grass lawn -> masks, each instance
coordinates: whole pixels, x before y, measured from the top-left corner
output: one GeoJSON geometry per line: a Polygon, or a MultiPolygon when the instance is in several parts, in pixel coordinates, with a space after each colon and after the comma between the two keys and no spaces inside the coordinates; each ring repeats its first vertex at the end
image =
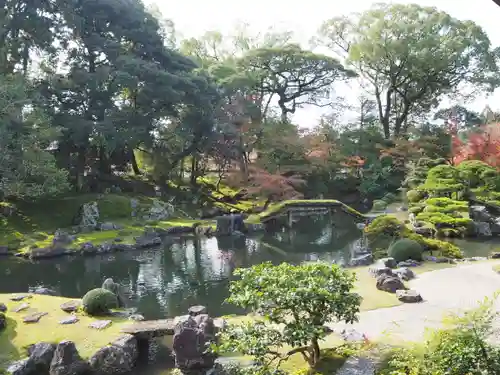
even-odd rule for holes
{"type": "Polygon", "coordinates": [[[6,304],[8,308],[6,315],[7,319],[7,328],[0,333],[0,369],[5,368],[11,361],[26,357],[26,347],[32,344],[43,341],[56,343],[65,340],[73,341],[82,357],[87,358],[94,354],[97,350],[118,338],[122,327],[130,323],[128,319],[109,317],[101,318],[114,321],[109,327],[103,330],[97,330],[88,327],[91,322],[100,319],[87,316],[82,313],[78,313],[79,322],[71,325],[60,325],[59,320],[71,316],[60,309],[60,305],[70,299],[59,297],[36,295],[25,301],[31,305],[29,309],[17,313],[12,310],[22,302],[9,301],[11,294],[0,294],[0,301],[6,304]],[[45,312],[49,314],[42,317],[38,323],[27,324],[22,321],[23,317],[34,312],[45,312]]]}

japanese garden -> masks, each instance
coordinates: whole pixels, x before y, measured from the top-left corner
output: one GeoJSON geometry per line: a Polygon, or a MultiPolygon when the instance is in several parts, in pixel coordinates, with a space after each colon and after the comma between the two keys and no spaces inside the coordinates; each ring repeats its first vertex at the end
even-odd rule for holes
{"type": "Polygon", "coordinates": [[[500,373],[500,128],[500,113],[488,105],[480,112],[467,105],[475,98],[492,94],[500,87],[500,52],[480,24],[454,17],[438,8],[409,4],[375,4],[361,12],[325,18],[307,44],[292,31],[238,25],[231,33],[209,30],[197,37],[184,37],[166,11],[140,1],[7,0],[2,3],[0,43],[0,375],[328,375],[455,375],[500,373]],[[322,113],[309,127],[297,120],[297,113],[314,108],[322,113]]]}

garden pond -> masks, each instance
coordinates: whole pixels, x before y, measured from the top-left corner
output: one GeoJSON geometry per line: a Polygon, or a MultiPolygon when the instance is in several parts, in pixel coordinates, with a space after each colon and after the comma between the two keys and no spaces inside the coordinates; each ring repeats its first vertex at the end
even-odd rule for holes
{"type": "MultiPolygon", "coordinates": [[[[282,230],[275,233],[251,237],[201,238],[166,238],[161,247],[142,251],[126,252],[87,257],[79,256],[32,262],[16,258],[5,258],[0,261],[0,293],[26,293],[30,287],[42,286],[55,290],[61,297],[80,298],[89,290],[100,286],[107,277],[121,284],[129,308],[134,308],[148,319],[157,319],[185,314],[190,306],[200,304],[206,306],[213,317],[244,312],[223,302],[228,295],[228,286],[235,268],[246,267],[268,261],[275,263],[288,262],[297,264],[306,261],[319,261],[347,263],[362,238],[362,231],[354,225],[333,225],[328,217],[318,215],[298,218],[294,223],[293,230],[282,230]]],[[[467,256],[486,256],[500,244],[496,241],[481,242],[460,240],[456,243],[464,250],[467,256]]],[[[142,369],[141,374],[164,374],[155,366],[146,372],[142,369]]]]}

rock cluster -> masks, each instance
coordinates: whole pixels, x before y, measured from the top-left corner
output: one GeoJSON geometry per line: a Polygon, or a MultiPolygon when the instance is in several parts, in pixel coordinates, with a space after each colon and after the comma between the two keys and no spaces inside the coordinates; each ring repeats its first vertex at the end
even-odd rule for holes
{"type": "Polygon", "coordinates": [[[205,307],[201,306],[194,306],[189,309],[189,315],[182,317],[178,317],[178,321],[174,329],[173,344],[173,349],[176,367],[184,374],[189,375],[205,374],[207,370],[211,369],[215,366],[216,355],[207,351],[207,347],[216,340],[216,327],[212,318],[208,315],[205,307]]]}
{"type": "Polygon", "coordinates": [[[377,289],[391,293],[395,293],[400,302],[409,303],[421,302],[423,300],[419,293],[412,290],[408,290],[404,284],[404,281],[408,281],[415,278],[415,274],[410,267],[416,266],[419,262],[409,261],[397,263],[393,258],[386,258],[378,261],[374,267],[370,268],[370,271],[376,279],[376,285],[377,289]]]}
{"type": "Polygon", "coordinates": [[[13,375],[36,375],[40,374],[59,375],[84,375],[90,373],[102,375],[108,375],[127,374],[135,366],[138,354],[138,348],[137,341],[133,335],[123,335],[109,345],[99,350],[87,361],[83,359],[78,352],[75,345],[72,341],[63,341],[56,345],[49,343],[41,342],[31,346],[28,350],[29,357],[14,363],[7,369],[7,373],[13,375]]]}

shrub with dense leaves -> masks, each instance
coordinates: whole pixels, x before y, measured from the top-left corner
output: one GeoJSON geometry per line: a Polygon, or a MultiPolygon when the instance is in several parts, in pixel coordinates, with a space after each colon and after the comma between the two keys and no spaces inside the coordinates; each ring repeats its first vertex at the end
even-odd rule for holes
{"type": "Polygon", "coordinates": [[[491,343],[488,338],[498,335],[498,329],[493,325],[499,314],[494,309],[493,300],[486,300],[479,308],[468,312],[461,316],[453,317],[445,328],[432,332],[424,344],[417,344],[410,348],[398,349],[391,354],[388,364],[379,374],[383,375],[465,375],[500,374],[500,347],[491,343]]]}
{"type": "Polygon", "coordinates": [[[319,343],[327,334],[324,325],[328,322],[342,321],[348,323],[357,321],[361,297],[352,291],[354,287],[355,275],[335,264],[320,263],[297,265],[285,263],[275,266],[270,263],[264,263],[245,269],[239,269],[234,273],[241,278],[232,282],[230,288],[230,296],[227,301],[245,309],[251,310],[262,316],[264,320],[228,327],[222,332],[219,345],[212,348],[216,352],[226,353],[230,352],[253,356],[257,366],[262,370],[259,374],[270,374],[274,372],[281,361],[295,354],[301,354],[313,368],[320,359],[319,343]],[[289,347],[291,350],[277,352],[275,348],[289,347]]]}
{"type": "Polygon", "coordinates": [[[422,255],[423,249],[421,245],[417,242],[411,239],[405,238],[398,240],[390,246],[389,251],[389,256],[393,257],[397,261],[403,261],[411,259],[417,261],[422,260],[422,255]]]}
{"type": "Polygon", "coordinates": [[[413,240],[419,243],[424,251],[439,251],[442,256],[453,258],[462,258],[463,254],[459,247],[449,242],[438,240],[439,239],[428,238],[414,232],[408,228],[395,217],[388,215],[382,215],[375,218],[369,225],[365,227],[365,233],[368,243],[372,250],[380,255],[387,250],[394,241],[399,239],[406,238],[413,240]]]}
{"type": "Polygon", "coordinates": [[[113,293],[108,290],[101,288],[96,288],[86,293],[82,300],[82,305],[85,312],[90,315],[98,315],[107,313],[110,309],[117,308],[118,305],[117,296],[113,293]]]}

